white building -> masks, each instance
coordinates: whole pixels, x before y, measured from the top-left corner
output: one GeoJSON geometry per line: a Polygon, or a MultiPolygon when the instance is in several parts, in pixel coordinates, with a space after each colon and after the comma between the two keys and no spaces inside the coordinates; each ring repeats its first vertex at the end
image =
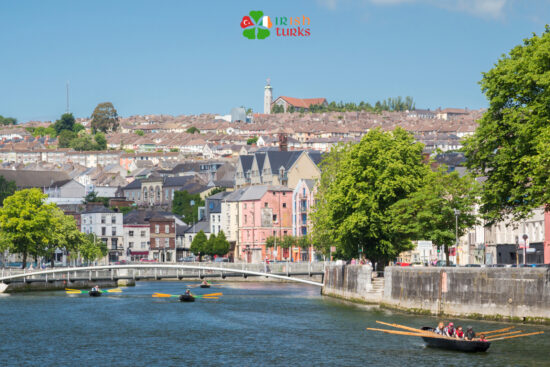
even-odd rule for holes
{"type": "Polygon", "coordinates": [[[110,262],[117,262],[125,255],[123,241],[123,214],[112,211],[112,210],[101,205],[96,205],[81,214],[81,231],[85,233],[91,233],[95,235],[95,237],[106,243],[108,250],[108,256],[106,260],[110,262]]]}

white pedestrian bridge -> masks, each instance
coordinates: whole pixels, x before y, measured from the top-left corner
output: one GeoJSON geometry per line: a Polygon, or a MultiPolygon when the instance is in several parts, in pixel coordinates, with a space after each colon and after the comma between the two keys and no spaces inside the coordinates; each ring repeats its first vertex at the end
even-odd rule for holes
{"type": "Polygon", "coordinates": [[[162,264],[158,263],[140,264],[105,265],[76,267],[63,267],[45,270],[2,269],[0,279],[0,283],[8,284],[16,282],[21,283],[50,282],[65,281],[68,287],[70,282],[81,281],[118,280],[124,279],[129,280],[147,280],[205,278],[251,277],[258,276],[313,285],[322,287],[324,283],[311,280],[306,278],[321,275],[324,279],[324,269],[329,263],[322,262],[308,263],[288,263],[259,264],[219,263],[192,263],[162,264]]]}

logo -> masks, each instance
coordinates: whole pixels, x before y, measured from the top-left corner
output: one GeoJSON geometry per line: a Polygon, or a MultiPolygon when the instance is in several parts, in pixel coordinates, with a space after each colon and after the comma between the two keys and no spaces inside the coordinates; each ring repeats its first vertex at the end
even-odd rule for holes
{"type": "Polygon", "coordinates": [[[270,28],[272,28],[274,21],[275,25],[274,33],[276,37],[308,37],[311,35],[310,24],[310,18],[305,16],[291,17],[273,17],[273,21],[271,17],[267,16],[261,11],[250,11],[249,14],[243,17],[240,25],[243,30],[242,35],[249,39],[264,39],[270,36],[270,28]]]}
{"type": "Polygon", "coordinates": [[[249,39],[264,39],[269,37],[270,33],[269,29],[273,26],[269,16],[264,16],[262,11],[250,11],[248,16],[244,16],[242,20],[240,25],[243,29],[243,36],[249,39]]]}

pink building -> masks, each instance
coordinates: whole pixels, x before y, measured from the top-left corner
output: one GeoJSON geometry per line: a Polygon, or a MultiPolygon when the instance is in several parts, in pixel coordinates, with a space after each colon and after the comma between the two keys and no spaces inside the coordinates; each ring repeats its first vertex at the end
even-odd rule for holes
{"type": "Polygon", "coordinates": [[[262,262],[266,257],[271,260],[281,260],[286,258],[290,258],[288,249],[283,249],[277,248],[266,252],[265,243],[266,238],[270,236],[275,236],[281,238],[286,235],[292,235],[292,190],[286,187],[280,186],[249,186],[239,199],[239,246],[238,253],[241,259],[247,262],[262,262]]]}

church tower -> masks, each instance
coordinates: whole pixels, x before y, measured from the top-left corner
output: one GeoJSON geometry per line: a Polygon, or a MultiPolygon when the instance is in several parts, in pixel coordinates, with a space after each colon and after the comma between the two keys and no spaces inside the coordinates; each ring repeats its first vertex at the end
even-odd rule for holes
{"type": "Polygon", "coordinates": [[[271,113],[272,95],[272,88],[270,85],[270,80],[268,77],[264,92],[264,114],[269,114],[271,113]]]}

